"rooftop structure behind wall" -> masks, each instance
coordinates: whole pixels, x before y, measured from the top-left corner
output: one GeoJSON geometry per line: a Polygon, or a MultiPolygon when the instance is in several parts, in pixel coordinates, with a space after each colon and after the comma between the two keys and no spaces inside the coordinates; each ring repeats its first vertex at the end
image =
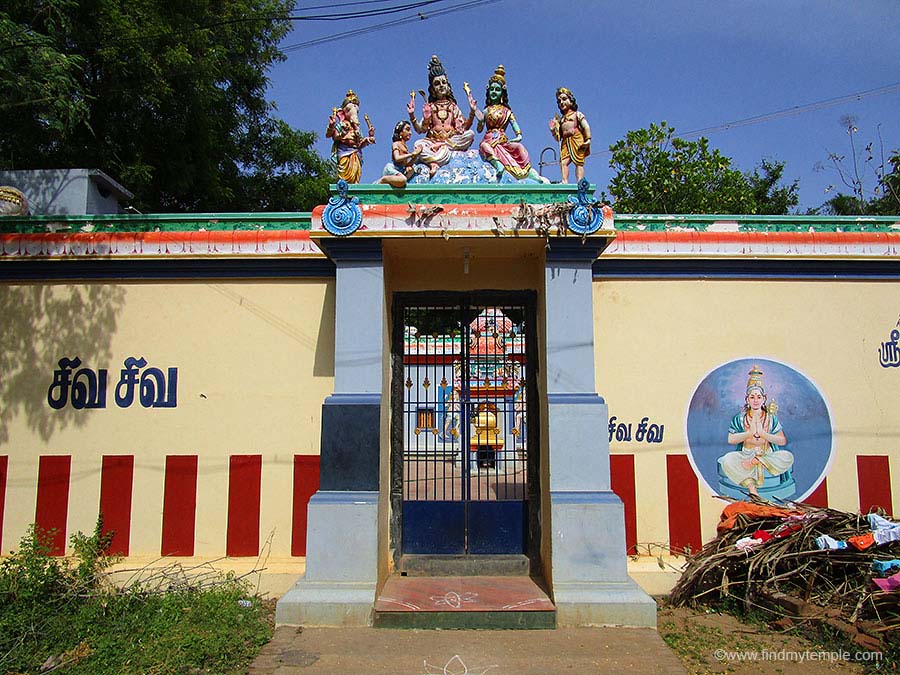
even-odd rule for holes
{"type": "Polygon", "coordinates": [[[30,213],[36,215],[61,215],[114,214],[123,212],[123,202],[129,202],[134,195],[105,173],[97,169],[71,168],[64,169],[0,171],[0,185],[8,185],[21,191],[28,201],[30,213]]]}

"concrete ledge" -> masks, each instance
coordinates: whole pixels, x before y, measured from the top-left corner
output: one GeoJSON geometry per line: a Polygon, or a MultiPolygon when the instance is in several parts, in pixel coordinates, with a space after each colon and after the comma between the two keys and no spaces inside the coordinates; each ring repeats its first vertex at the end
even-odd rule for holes
{"type": "Polygon", "coordinates": [[[559,627],[600,626],[657,627],[657,609],[655,601],[631,580],[621,582],[575,582],[554,584],[553,593],[557,611],[557,619],[559,627]]]}
{"type": "Polygon", "coordinates": [[[659,556],[641,555],[629,558],[627,565],[628,576],[633,580],[647,593],[652,596],[668,595],[679,579],[686,564],[686,558],[664,554],[659,556]]]}
{"type": "Polygon", "coordinates": [[[375,583],[309,582],[302,578],[276,604],[276,625],[342,626],[346,627],[371,625],[375,595],[375,583]]]}

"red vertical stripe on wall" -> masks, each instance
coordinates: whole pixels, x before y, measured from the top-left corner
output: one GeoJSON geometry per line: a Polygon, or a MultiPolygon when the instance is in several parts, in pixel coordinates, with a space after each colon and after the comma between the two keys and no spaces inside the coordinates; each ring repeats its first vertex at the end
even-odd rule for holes
{"type": "Polygon", "coordinates": [[[623,502],[624,506],[626,550],[628,555],[635,555],[637,538],[636,531],[636,505],[634,455],[610,455],[611,488],[623,502]]]}
{"type": "Polygon", "coordinates": [[[194,550],[198,456],[166,456],[161,554],[172,556],[193,556],[194,550]]]}
{"type": "Polygon", "coordinates": [[[226,554],[230,556],[257,556],[259,552],[259,538],[261,473],[262,455],[237,455],[230,457],[226,554]]]}
{"type": "Polygon", "coordinates": [[[803,503],[813,506],[824,508],[828,508],[828,502],[827,479],[823,479],[817,488],[805,499],[803,503]]]}
{"type": "Polygon", "coordinates": [[[39,462],[38,486],[35,522],[38,528],[46,532],[54,531],[50,539],[51,555],[65,555],[66,534],[71,461],[71,456],[41,456],[39,462]]]}
{"type": "Polygon", "coordinates": [[[319,489],[320,471],[320,457],[316,455],[294,455],[294,464],[291,556],[306,556],[307,528],[307,509],[310,498],[319,489]]]}
{"type": "Polygon", "coordinates": [[[134,457],[130,455],[116,455],[114,456],[103,456],[102,461],[100,499],[100,510],[103,520],[103,533],[113,531],[113,537],[108,552],[112,555],[129,555],[130,527],[132,503],[133,475],[134,457]]]}
{"type": "Polygon", "coordinates": [[[866,514],[874,507],[881,507],[889,514],[893,514],[892,507],[891,482],[889,460],[888,456],[872,456],[858,455],[857,464],[860,512],[866,514]]]}
{"type": "Polygon", "coordinates": [[[688,547],[695,553],[702,547],[698,480],[686,455],[667,455],[667,478],[669,535],[670,552],[681,553],[688,547]]]}
{"type": "Polygon", "coordinates": [[[2,538],[6,488],[8,468],[8,456],[0,456],[0,552],[4,551],[2,538]]]}

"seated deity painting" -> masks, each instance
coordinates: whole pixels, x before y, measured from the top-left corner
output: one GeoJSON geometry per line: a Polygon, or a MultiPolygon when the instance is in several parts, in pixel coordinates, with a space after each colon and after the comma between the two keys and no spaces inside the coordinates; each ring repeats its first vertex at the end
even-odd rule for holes
{"type": "Polygon", "coordinates": [[[698,477],[715,493],[737,499],[748,500],[757,497],[771,501],[801,501],[815,490],[827,473],[833,453],[833,436],[827,404],[818,389],[808,378],[789,366],[769,359],[756,358],[733,361],[715,368],[697,386],[689,406],[687,427],[690,458],[698,477]]]}

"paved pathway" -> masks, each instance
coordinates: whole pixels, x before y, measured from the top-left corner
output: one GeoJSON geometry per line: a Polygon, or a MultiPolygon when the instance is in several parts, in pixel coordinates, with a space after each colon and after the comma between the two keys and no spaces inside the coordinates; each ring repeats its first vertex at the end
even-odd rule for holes
{"type": "Polygon", "coordinates": [[[655,630],[636,628],[565,628],[553,630],[477,630],[402,630],[367,628],[302,628],[281,626],[250,668],[251,675],[312,675],[317,674],[352,675],[537,675],[607,673],[675,674],[684,675],[686,671],[655,630]]]}

